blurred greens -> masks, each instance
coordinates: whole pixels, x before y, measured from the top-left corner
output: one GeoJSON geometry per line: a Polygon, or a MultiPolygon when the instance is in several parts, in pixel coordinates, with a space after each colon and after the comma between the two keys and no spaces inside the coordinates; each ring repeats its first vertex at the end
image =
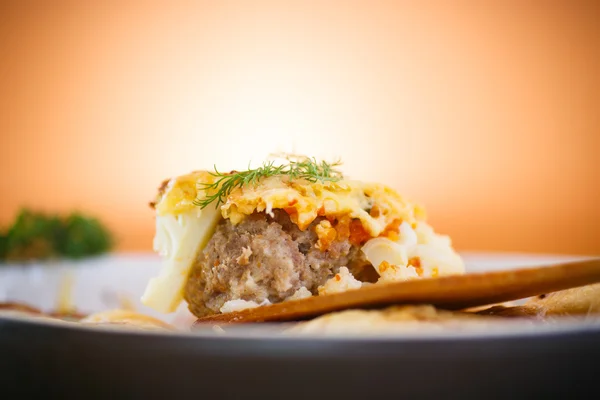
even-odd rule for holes
{"type": "Polygon", "coordinates": [[[104,253],[110,250],[114,244],[112,236],[105,226],[95,218],[75,212],[65,216],[45,214],[27,209],[22,209],[10,227],[5,231],[0,232],[0,261],[21,261],[47,259],[79,259],[104,253]]]}

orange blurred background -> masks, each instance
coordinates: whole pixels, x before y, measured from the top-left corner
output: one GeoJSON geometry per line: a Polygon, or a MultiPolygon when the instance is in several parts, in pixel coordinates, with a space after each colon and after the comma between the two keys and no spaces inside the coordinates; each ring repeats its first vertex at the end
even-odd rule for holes
{"type": "Polygon", "coordinates": [[[271,151],[292,151],[322,157],[343,157],[345,173],[355,178],[389,183],[406,196],[425,205],[435,230],[451,235],[458,250],[489,250],[591,254],[600,254],[600,166],[600,23],[599,2],[517,1],[496,2],[268,1],[143,2],[123,1],[1,1],[0,6],[0,192],[0,225],[7,225],[22,204],[49,211],[83,210],[101,217],[118,236],[120,251],[150,250],[154,227],[152,210],[147,206],[163,178],[218,164],[221,169],[244,168],[249,160],[259,163],[271,151]]]}

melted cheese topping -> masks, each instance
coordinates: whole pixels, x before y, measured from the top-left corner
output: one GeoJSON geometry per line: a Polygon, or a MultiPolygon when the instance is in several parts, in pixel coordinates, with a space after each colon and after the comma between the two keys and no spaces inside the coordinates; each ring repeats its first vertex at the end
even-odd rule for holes
{"type": "Polygon", "coordinates": [[[319,216],[330,218],[338,218],[345,216],[360,220],[364,228],[371,237],[376,237],[383,233],[387,227],[396,220],[411,223],[425,219],[425,213],[422,208],[405,200],[396,192],[385,185],[344,180],[336,182],[315,183],[304,180],[289,181],[286,176],[275,176],[262,180],[258,186],[250,185],[234,190],[221,208],[224,218],[229,218],[234,225],[240,222],[247,216],[255,212],[272,213],[272,209],[285,209],[293,220],[302,231],[319,216]]]}
{"type": "Polygon", "coordinates": [[[200,208],[193,204],[194,200],[199,196],[205,196],[204,192],[198,190],[198,185],[203,184],[209,184],[213,182],[215,178],[207,171],[197,171],[169,180],[164,190],[158,196],[155,208],[158,216],[167,214],[176,215],[187,212],[192,210],[196,210],[200,212],[200,208]]]}
{"type": "MultiPolygon", "coordinates": [[[[248,215],[258,212],[265,212],[271,214],[274,209],[285,209],[302,231],[319,216],[330,218],[339,218],[345,216],[360,220],[364,228],[372,238],[379,236],[395,221],[412,224],[425,218],[425,212],[423,208],[406,200],[390,187],[380,184],[346,180],[335,182],[311,182],[301,179],[290,181],[287,176],[273,176],[261,180],[258,185],[247,185],[233,190],[220,208],[223,218],[229,219],[233,224],[238,224],[248,215]]],[[[169,180],[164,193],[160,194],[156,206],[157,215],[180,214],[192,210],[201,210],[192,202],[205,197],[206,193],[197,187],[201,184],[214,182],[214,178],[208,171],[198,171],[169,180]]],[[[212,208],[212,203],[204,209],[212,208]]]]}

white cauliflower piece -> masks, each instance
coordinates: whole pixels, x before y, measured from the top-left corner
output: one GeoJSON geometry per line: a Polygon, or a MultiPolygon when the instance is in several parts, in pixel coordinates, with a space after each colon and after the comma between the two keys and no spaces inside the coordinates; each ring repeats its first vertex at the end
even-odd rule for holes
{"type": "Polygon", "coordinates": [[[347,291],[347,290],[358,289],[362,287],[362,282],[358,281],[350,272],[347,267],[340,267],[339,271],[334,277],[330,279],[322,286],[318,287],[318,291],[319,295],[322,295],[336,293],[347,291]]]}

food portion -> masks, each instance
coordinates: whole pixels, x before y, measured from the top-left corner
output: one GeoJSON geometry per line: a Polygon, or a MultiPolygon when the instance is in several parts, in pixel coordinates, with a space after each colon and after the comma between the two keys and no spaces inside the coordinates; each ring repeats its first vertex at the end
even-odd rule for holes
{"type": "Polygon", "coordinates": [[[220,312],[227,303],[237,300],[252,301],[256,303],[271,303],[285,301],[300,291],[304,290],[311,293],[339,271],[340,267],[352,265],[359,269],[365,267],[366,261],[357,244],[352,244],[347,237],[332,242],[325,251],[318,248],[317,243],[319,239],[315,229],[324,219],[320,216],[303,231],[290,220],[290,216],[284,210],[273,210],[273,216],[263,213],[253,213],[236,225],[225,219],[219,223],[214,234],[192,268],[185,289],[185,297],[192,312],[198,316],[220,312]]]}
{"type": "Polygon", "coordinates": [[[427,224],[424,209],[402,197],[389,186],[346,179],[337,169],[337,165],[306,158],[296,158],[279,165],[269,162],[256,169],[226,173],[198,171],[165,181],[152,205],[156,211],[155,249],[164,257],[165,263],[160,275],[150,281],[141,301],[162,312],[173,312],[184,298],[197,317],[359,288],[364,285],[464,273],[463,262],[453,249],[449,238],[438,234],[427,224]]]}

